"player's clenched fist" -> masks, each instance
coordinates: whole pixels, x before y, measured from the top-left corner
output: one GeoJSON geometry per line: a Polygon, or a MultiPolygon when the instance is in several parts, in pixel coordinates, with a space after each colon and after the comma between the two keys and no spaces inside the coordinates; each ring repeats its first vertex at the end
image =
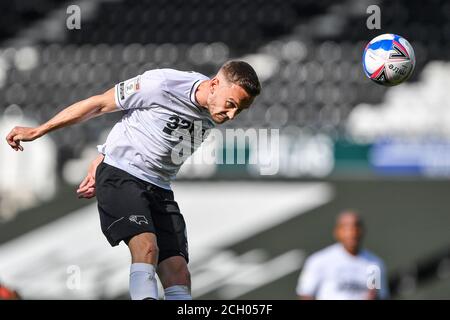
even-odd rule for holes
{"type": "Polygon", "coordinates": [[[19,151],[17,150],[23,151],[24,149],[20,144],[21,141],[32,141],[39,137],[40,136],[37,129],[36,128],[22,127],[14,127],[7,136],[6,139],[7,142],[14,150],[19,151]]]}
{"type": "Polygon", "coordinates": [[[85,198],[89,199],[95,196],[95,178],[92,176],[88,174],[85,179],[81,182],[77,191],[77,193],[79,198],[85,198]]]}
{"type": "Polygon", "coordinates": [[[84,180],[80,183],[78,190],[77,188],[77,193],[79,198],[85,198],[89,199],[95,196],[96,195],[95,190],[95,176],[98,165],[103,161],[104,155],[100,154],[97,158],[92,161],[89,167],[87,175],[84,180]]]}

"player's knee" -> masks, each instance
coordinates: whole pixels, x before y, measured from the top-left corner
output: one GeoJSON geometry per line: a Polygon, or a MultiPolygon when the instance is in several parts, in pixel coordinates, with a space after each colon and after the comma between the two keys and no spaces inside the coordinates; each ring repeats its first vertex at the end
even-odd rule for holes
{"type": "Polygon", "coordinates": [[[142,244],[140,252],[140,254],[147,256],[152,256],[156,255],[157,256],[159,252],[159,249],[156,243],[151,241],[144,241],[142,244]]]}
{"type": "Polygon", "coordinates": [[[159,249],[155,240],[149,237],[136,237],[131,239],[129,243],[130,250],[133,258],[133,262],[143,262],[150,263],[154,262],[157,258],[159,253],[159,249]]]}
{"type": "Polygon", "coordinates": [[[156,265],[158,254],[158,248],[156,245],[150,244],[144,244],[137,250],[136,251],[132,251],[132,254],[133,262],[141,262],[156,265]]]}

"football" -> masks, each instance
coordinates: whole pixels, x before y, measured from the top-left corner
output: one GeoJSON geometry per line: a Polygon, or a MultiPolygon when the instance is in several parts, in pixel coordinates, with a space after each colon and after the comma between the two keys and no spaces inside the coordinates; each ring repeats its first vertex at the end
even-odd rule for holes
{"type": "Polygon", "coordinates": [[[412,75],[415,65],[415,55],[412,45],[404,38],[395,34],[383,34],[372,39],[365,47],[363,55],[363,68],[366,75],[372,80],[380,85],[389,86],[395,86],[407,80],[412,75]]]}

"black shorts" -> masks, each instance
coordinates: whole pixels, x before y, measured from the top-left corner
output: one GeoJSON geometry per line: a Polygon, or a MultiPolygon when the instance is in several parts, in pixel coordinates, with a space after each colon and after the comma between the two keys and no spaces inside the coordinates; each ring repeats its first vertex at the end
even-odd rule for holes
{"type": "Polygon", "coordinates": [[[158,262],[173,256],[183,256],[188,263],[188,248],[185,221],[174,198],[173,192],[156,186],[131,175],[122,170],[102,162],[97,168],[96,175],[96,194],[102,231],[112,247],[118,245],[122,240],[126,242],[132,237],[141,233],[150,232],[156,235],[159,252],[158,262]]]}

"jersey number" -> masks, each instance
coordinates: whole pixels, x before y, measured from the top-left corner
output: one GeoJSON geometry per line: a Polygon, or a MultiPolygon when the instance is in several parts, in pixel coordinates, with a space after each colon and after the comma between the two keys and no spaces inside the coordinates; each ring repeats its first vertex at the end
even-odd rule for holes
{"type": "Polygon", "coordinates": [[[172,134],[173,130],[180,128],[181,129],[189,129],[189,132],[191,132],[191,128],[193,127],[192,123],[186,120],[180,118],[176,116],[171,116],[170,118],[169,116],[169,121],[166,125],[162,132],[164,132],[168,134],[172,134]]]}
{"type": "MultiPolygon", "coordinates": [[[[200,135],[200,132],[194,132],[194,127],[195,129],[194,123],[191,122],[187,120],[179,118],[178,116],[171,116],[170,118],[169,116],[169,121],[163,129],[163,132],[167,134],[172,135],[173,131],[177,129],[188,129],[190,135],[194,138],[194,134],[200,135]]],[[[201,133],[202,138],[206,130],[202,128],[201,133]]]]}

